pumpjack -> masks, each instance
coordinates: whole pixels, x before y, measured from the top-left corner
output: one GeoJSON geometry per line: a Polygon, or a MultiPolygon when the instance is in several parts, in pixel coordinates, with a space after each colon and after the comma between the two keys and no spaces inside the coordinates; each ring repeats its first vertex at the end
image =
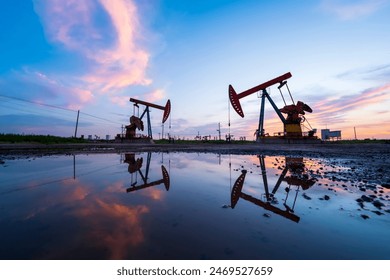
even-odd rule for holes
{"type": "Polygon", "coordinates": [[[163,113],[162,124],[164,124],[168,118],[170,114],[171,108],[171,104],[169,98],[165,106],[158,105],[148,102],[132,98],[130,98],[130,102],[133,102],[135,107],[139,108],[139,104],[146,106],[140,117],[136,116],[133,114],[130,118],[130,125],[126,125],[126,134],[125,139],[136,139],[136,129],[143,131],[144,129],[144,124],[142,120],[146,114],[147,120],[147,125],[148,133],[147,138],[151,139],[153,138],[151,125],[150,114],[150,107],[165,111],[163,113]]]}
{"type": "Polygon", "coordinates": [[[170,185],[170,178],[169,173],[165,167],[161,164],[161,169],[162,177],[161,179],[149,182],[149,173],[151,158],[151,152],[148,152],[147,155],[146,165],[145,169],[145,173],[142,172],[143,157],[138,157],[136,160],[136,155],[133,153],[129,153],[125,154],[125,158],[124,162],[128,164],[128,171],[131,175],[135,174],[135,175],[139,174],[141,178],[141,184],[138,183],[136,178],[133,182],[133,176],[132,179],[131,186],[125,190],[128,192],[132,192],[143,189],[155,186],[162,184],[165,186],[166,191],[169,191],[170,185]]]}
{"type": "Polygon", "coordinates": [[[270,138],[268,134],[265,133],[264,124],[264,115],[265,99],[267,98],[283,124],[284,129],[283,132],[276,133],[274,137],[281,139],[316,139],[317,137],[313,135],[316,133],[316,129],[311,129],[307,134],[307,135],[302,132],[302,126],[303,122],[307,121],[304,116],[306,112],[310,113],[314,112],[309,106],[301,101],[295,103],[293,99],[286,80],[292,77],[291,73],[287,71],[287,73],[254,87],[237,94],[232,85],[229,85],[228,91],[230,103],[239,116],[244,117],[244,113],[239,100],[254,93],[261,91],[261,102],[258,128],[255,133],[257,142],[261,142],[266,138],[270,138]],[[268,93],[267,88],[279,83],[278,87],[285,105],[283,108],[279,109],[274,102],[268,93]],[[293,104],[287,105],[281,90],[285,85],[287,89],[293,104]],[[286,118],[283,114],[287,114],[286,118]]]}
{"type": "Polygon", "coordinates": [[[297,223],[300,221],[300,217],[294,213],[294,209],[298,195],[299,189],[306,190],[313,186],[316,181],[314,178],[310,178],[307,172],[305,172],[305,165],[302,158],[285,157],[286,164],[279,178],[271,192],[269,190],[269,186],[266,173],[265,158],[264,154],[258,156],[260,163],[261,171],[265,193],[263,199],[256,198],[244,192],[243,193],[243,188],[247,172],[245,169],[241,171],[242,173],[237,179],[234,184],[231,193],[231,208],[234,209],[239,199],[241,198],[267,210],[297,223]],[[283,203],[284,209],[278,207],[276,202],[275,195],[282,183],[282,182],[286,182],[288,186],[285,190],[286,192],[286,196],[283,203]],[[289,195],[292,190],[292,186],[296,186],[295,195],[292,205],[287,204],[289,195]],[[285,176],[288,174],[289,172],[289,176],[285,176]]]}

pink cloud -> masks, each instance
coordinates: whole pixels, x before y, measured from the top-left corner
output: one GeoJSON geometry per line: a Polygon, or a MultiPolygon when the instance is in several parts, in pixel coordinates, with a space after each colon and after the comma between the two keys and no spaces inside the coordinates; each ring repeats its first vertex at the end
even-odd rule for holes
{"type": "MultiPolygon", "coordinates": [[[[40,72],[34,72],[29,79],[33,78],[35,83],[43,87],[52,92],[55,92],[65,99],[65,104],[62,104],[69,109],[77,110],[83,105],[89,103],[93,98],[93,93],[89,90],[69,85],[66,85],[60,82],[59,79],[54,78],[50,78],[46,75],[40,72]]],[[[39,102],[46,103],[46,100],[41,100],[35,97],[35,101],[39,102]]]]}
{"type": "Polygon", "coordinates": [[[344,113],[353,110],[357,109],[361,109],[369,105],[376,104],[380,104],[385,101],[389,100],[390,90],[390,83],[382,86],[374,88],[367,89],[356,95],[343,96],[339,98],[330,100],[326,99],[318,102],[313,105],[313,108],[317,108],[318,113],[323,116],[344,113]]]}
{"type": "Polygon", "coordinates": [[[81,50],[83,45],[87,45],[88,38],[95,36],[96,32],[93,28],[91,16],[90,12],[93,7],[94,3],[93,1],[64,0],[53,0],[49,1],[39,0],[34,0],[34,7],[37,13],[41,16],[46,32],[46,33],[50,40],[62,43],[64,45],[68,48],[81,50]]]}
{"type": "Polygon", "coordinates": [[[35,103],[48,104],[75,110],[79,109],[83,106],[93,101],[94,97],[91,90],[85,88],[80,85],[75,85],[72,78],[60,77],[54,74],[52,75],[39,71],[25,67],[20,71],[12,71],[7,77],[8,83],[2,83],[0,79],[1,87],[6,90],[9,94],[35,103]]]}
{"type": "Polygon", "coordinates": [[[128,107],[129,105],[129,97],[127,96],[111,96],[110,99],[111,102],[118,105],[122,107],[128,107]]]}
{"type": "Polygon", "coordinates": [[[89,69],[87,73],[80,75],[80,79],[86,88],[104,92],[114,91],[132,85],[149,85],[152,81],[146,77],[146,71],[149,59],[149,54],[140,44],[141,30],[137,8],[132,0],[118,0],[114,1],[102,0],[89,0],[85,1],[71,0],[57,0],[49,1],[35,0],[35,9],[41,18],[47,35],[50,40],[61,44],[67,49],[82,55],[88,62],[89,69]]]}
{"type": "Polygon", "coordinates": [[[95,198],[82,203],[72,214],[79,218],[84,224],[88,225],[89,231],[84,237],[92,244],[100,248],[104,248],[109,253],[108,258],[113,259],[122,259],[126,257],[129,245],[136,246],[144,241],[144,231],[142,225],[142,217],[149,212],[149,208],[143,205],[129,206],[114,202],[108,202],[95,198]]]}
{"type": "MultiPolygon", "coordinates": [[[[162,100],[165,96],[165,94],[164,90],[160,89],[155,89],[157,90],[154,90],[145,94],[145,96],[144,96],[146,101],[154,103],[152,102],[154,102],[162,100]]],[[[160,104],[161,106],[165,106],[165,104],[160,104]]]]}

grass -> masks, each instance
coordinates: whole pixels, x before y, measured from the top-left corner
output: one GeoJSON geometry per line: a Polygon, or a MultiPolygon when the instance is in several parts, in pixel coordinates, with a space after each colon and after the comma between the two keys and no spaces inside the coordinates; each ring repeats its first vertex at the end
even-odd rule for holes
{"type": "Polygon", "coordinates": [[[9,134],[0,134],[0,143],[30,143],[51,144],[73,143],[84,143],[87,141],[86,140],[79,138],[67,137],[63,137],[48,135],[31,135],[9,134]]]}

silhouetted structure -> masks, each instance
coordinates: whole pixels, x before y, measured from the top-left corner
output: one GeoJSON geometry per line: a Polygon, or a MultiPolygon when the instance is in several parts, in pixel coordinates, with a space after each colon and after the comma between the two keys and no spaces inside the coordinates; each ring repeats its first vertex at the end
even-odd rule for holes
{"type": "Polygon", "coordinates": [[[311,187],[315,183],[315,179],[309,177],[305,172],[303,158],[296,158],[286,157],[286,164],[279,178],[271,192],[269,192],[268,180],[267,179],[265,163],[263,155],[258,155],[262,172],[262,176],[265,193],[265,201],[261,200],[243,192],[242,190],[244,185],[245,179],[247,172],[246,170],[242,170],[242,174],[236,180],[232,189],[231,196],[231,207],[234,209],[238,201],[241,198],[252,203],[295,222],[299,222],[300,218],[294,214],[294,209],[298,193],[297,191],[293,201],[293,205],[291,207],[287,205],[287,201],[290,191],[292,185],[305,190],[311,187]],[[286,188],[286,197],[283,205],[286,209],[282,209],[275,206],[274,196],[283,181],[284,181],[288,184],[288,188],[286,188]],[[291,175],[286,176],[288,171],[291,175]]]}

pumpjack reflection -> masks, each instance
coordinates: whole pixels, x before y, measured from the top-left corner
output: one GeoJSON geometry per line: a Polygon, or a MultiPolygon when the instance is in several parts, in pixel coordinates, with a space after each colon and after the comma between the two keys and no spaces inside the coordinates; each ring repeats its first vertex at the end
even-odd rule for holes
{"type": "Polygon", "coordinates": [[[265,193],[263,200],[254,197],[243,192],[242,191],[247,171],[242,169],[242,173],[236,180],[232,189],[231,196],[231,207],[234,208],[240,198],[250,202],[274,213],[298,223],[301,218],[294,214],[294,209],[298,194],[299,188],[306,190],[310,188],[316,181],[314,178],[309,178],[308,174],[305,171],[305,165],[302,158],[297,158],[285,157],[285,166],[273,189],[270,194],[268,183],[264,158],[263,154],[258,156],[260,164],[265,193]],[[276,207],[275,194],[284,180],[288,185],[285,190],[286,194],[283,205],[285,209],[276,207]],[[291,207],[287,204],[288,197],[292,186],[297,186],[295,197],[293,199],[293,203],[291,207]],[[290,176],[286,176],[288,171],[290,176]]]}
{"type": "Polygon", "coordinates": [[[170,179],[169,174],[166,168],[161,164],[162,179],[149,182],[148,181],[149,172],[151,159],[151,152],[147,152],[147,159],[146,163],[145,174],[141,170],[143,163],[143,157],[135,158],[135,153],[129,153],[125,154],[125,158],[124,162],[128,164],[128,172],[133,175],[134,174],[136,175],[134,181],[132,175],[131,182],[131,187],[127,188],[126,192],[131,192],[162,184],[163,183],[168,192],[170,185],[170,179]],[[138,183],[138,173],[142,179],[141,184],[137,185],[138,183]]]}

